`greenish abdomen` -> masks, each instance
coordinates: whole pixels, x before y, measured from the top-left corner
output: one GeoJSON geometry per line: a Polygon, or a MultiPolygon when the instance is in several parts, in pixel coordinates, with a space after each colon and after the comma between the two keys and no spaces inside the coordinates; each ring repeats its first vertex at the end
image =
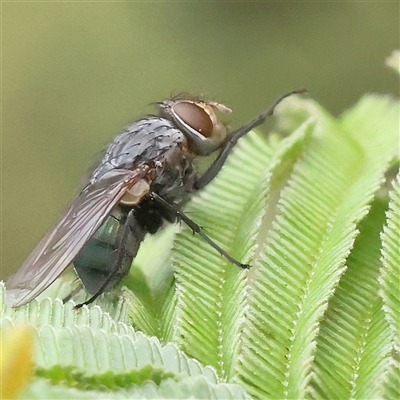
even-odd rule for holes
{"type": "Polygon", "coordinates": [[[139,227],[137,223],[126,225],[127,217],[129,210],[118,206],[113,209],[93,236],[85,245],[78,254],[73,263],[78,275],[86,288],[91,294],[95,294],[115,270],[115,274],[107,285],[107,289],[111,287],[122,279],[126,275],[130,268],[132,261],[138,250],[140,243],[143,239],[144,233],[139,227]]]}

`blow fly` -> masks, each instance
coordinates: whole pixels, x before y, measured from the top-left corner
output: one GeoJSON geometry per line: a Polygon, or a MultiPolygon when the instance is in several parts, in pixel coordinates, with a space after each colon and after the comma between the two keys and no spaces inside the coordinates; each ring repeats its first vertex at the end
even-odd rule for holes
{"type": "Polygon", "coordinates": [[[158,103],[159,115],[151,115],[140,119],[130,125],[113,140],[91,175],[87,184],[76,198],[63,212],[53,228],[41,240],[16,273],[7,281],[6,304],[16,307],[29,302],[50,286],[71,263],[87,291],[92,295],[89,300],[77,307],[88,304],[121,281],[128,272],[141,243],[147,233],[155,234],[165,221],[174,222],[178,219],[184,222],[210,244],[219,253],[240,268],[248,267],[230,256],[204,233],[199,226],[184,214],[182,207],[189,194],[202,189],[217,175],[237,141],[253,128],[263,123],[273,112],[276,105],[291,94],[305,92],[301,89],[287,93],[280,97],[265,111],[248,123],[231,132],[218,118],[218,113],[230,113],[230,109],[216,102],[182,96],[175,97],[158,103]],[[218,151],[218,155],[209,168],[201,175],[196,173],[193,162],[196,157],[205,156],[218,151]]]}

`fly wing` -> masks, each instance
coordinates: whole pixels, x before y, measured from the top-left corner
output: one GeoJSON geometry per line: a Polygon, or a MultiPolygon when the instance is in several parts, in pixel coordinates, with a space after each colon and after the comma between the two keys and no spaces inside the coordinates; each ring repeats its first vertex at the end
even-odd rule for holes
{"type": "Polygon", "coordinates": [[[6,304],[14,307],[22,305],[32,300],[45,290],[70,264],[85,244],[97,230],[111,210],[131,187],[146,175],[149,169],[146,164],[133,170],[115,169],[106,173],[97,182],[87,185],[78,196],[64,211],[52,229],[48,231],[22,265],[15,275],[11,276],[6,285],[6,304]]]}

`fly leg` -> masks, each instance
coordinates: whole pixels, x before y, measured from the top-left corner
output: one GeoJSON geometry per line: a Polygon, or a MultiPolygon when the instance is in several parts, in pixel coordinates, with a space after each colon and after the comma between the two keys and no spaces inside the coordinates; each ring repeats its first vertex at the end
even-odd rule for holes
{"type": "Polygon", "coordinates": [[[80,284],[72,290],[69,294],[62,299],[62,302],[65,303],[72,299],[82,288],[82,284],[80,284]]]}
{"type": "Polygon", "coordinates": [[[275,107],[283,100],[291,95],[305,93],[307,89],[298,89],[287,93],[278,98],[269,108],[248,123],[233,131],[229,134],[226,141],[223,146],[219,155],[203,175],[196,178],[193,184],[193,189],[194,191],[202,189],[205,186],[216,176],[222,167],[231,151],[236,144],[238,140],[251,130],[265,122],[266,119],[273,114],[275,107]]]}
{"type": "Polygon", "coordinates": [[[132,209],[128,214],[120,235],[119,234],[117,252],[115,261],[111,270],[111,273],[106,277],[101,285],[94,295],[84,302],[75,306],[74,309],[78,309],[93,302],[95,300],[105,291],[111,282],[115,279],[117,275],[124,275],[129,269],[123,271],[124,258],[127,256],[131,256],[132,260],[136,253],[132,255],[132,251],[137,252],[140,244],[144,237],[145,233],[141,230],[139,228],[134,216],[134,212],[132,209]],[[132,233],[136,239],[134,249],[128,249],[129,245],[133,245],[131,241],[127,240],[132,233]]]}
{"type": "Polygon", "coordinates": [[[208,243],[217,251],[230,262],[234,264],[243,269],[248,269],[251,265],[241,263],[232,257],[210,238],[206,235],[199,225],[198,225],[192,220],[183,212],[179,210],[177,210],[174,206],[170,204],[155,192],[152,192],[149,196],[163,208],[168,211],[169,214],[174,215],[179,219],[186,223],[190,229],[201,237],[208,243]]]}

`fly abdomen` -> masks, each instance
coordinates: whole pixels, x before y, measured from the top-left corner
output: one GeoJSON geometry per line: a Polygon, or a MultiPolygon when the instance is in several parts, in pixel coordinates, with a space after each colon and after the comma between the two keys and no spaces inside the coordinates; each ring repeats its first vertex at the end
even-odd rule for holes
{"type": "Polygon", "coordinates": [[[73,262],[74,266],[79,277],[86,288],[92,294],[96,294],[103,284],[108,280],[107,288],[110,288],[120,281],[129,271],[133,259],[136,255],[145,233],[135,221],[132,217],[127,221],[129,209],[116,206],[107,217],[91,239],[87,242],[73,262]],[[110,275],[113,275],[111,280],[109,280],[110,275]]]}

